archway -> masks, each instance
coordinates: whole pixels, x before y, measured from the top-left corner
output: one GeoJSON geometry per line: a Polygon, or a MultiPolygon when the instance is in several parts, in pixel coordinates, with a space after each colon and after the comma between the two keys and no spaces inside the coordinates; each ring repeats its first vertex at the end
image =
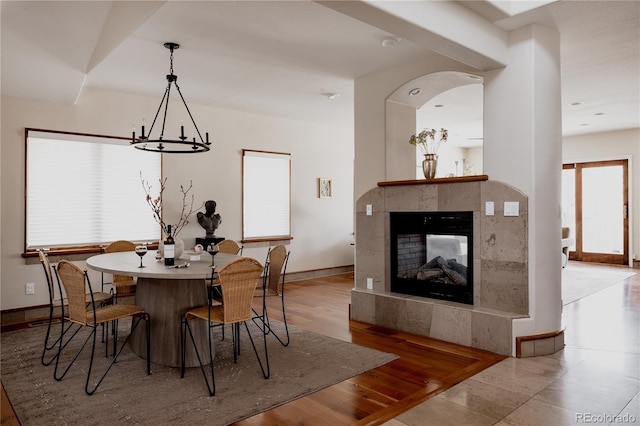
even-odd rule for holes
{"type": "Polygon", "coordinates": [[[438,152],[439,156],[437,177],[458,176],[482,173],[483,101],[483,77],[476,75],[453,71],[444,71],[425,75],[412,80],[399,87],[386,99],[386,140],[388,157],[400,155],[405,152],[412,156],[412,160],[392,160],[396,166],[402,163],[404,168],[410,163],[415,163],[416,171],[414,176],[406,176],[412,178],[423,178],[421,169],[422,155],[416,151],[405,149],[411,134],[424,128],[446,128],[449,132],[449,139],[438,152]]]}

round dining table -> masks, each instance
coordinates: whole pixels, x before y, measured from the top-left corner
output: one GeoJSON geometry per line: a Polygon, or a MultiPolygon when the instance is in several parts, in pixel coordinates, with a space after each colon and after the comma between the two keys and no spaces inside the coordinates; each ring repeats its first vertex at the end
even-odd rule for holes
{"type": "MultiPolygon", "coordinates": [[[[211,255],[205,252],[200,255],[200,260],[190,260],[190,254],[185,254],[181,259],[176,259],[174,267],[166,267],[163,261],[155,259],[156,252],[150,249],[143,259],[144,267],[140,268],[140,258],[132,251],[96,255],[85,260],[88,268],[105,273],[136,277],[137,285],[135,296],[135,304],[144,308],[151,318],[151,362],[172,367],[181,367],[180,342],[181,316],[193,307],[206,305],[208,301],[205,280],[212,278],[211,255]]],[[[205,321],[193,321],[192,330],[200,354],[206,354],[208,339],[208,327],[205,321]]],[[[133,352],[146,359],[146,339],[144,327],[137,327],[130,337],[130,346],[133,352]]],[[[240,256],[219,252],[214,258],[217,271],[240,256]]],[[[185,367],[194,367],[199,366],[196,354],[191,344],[186,344],[185,367]]]]}

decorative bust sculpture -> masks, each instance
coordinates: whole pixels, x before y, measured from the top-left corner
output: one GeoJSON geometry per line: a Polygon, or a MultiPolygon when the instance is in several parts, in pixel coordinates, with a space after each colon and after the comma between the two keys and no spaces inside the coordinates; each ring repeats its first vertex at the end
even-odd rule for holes
{"type": "Polygon", "coordinates": [[[217,204],[214,200],[209,200],[205,202],[205,213],[199,212],[198,211],[197,216],[198,222],[202,228],[206,230],[206,238],[215,238],[215,232],[221,222],[221,218],[220,214],[215,213],[216,208],[217,204]]]}

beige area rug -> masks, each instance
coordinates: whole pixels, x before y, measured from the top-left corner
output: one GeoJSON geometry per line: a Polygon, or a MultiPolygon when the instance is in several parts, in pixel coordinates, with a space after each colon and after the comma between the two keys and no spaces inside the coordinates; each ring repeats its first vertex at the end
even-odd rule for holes
{"type": "MultiPolygon", "coordinates": [[[[181,379],[179,369],[152,364],[152,376],[145,375],[146,362],[126,348],[94,395],[89,397],[83,392],[90,350],[86,347],[81,358],[62,381],[58,382],[53,379],[53,365],[46,367],[41,364],[40,358],[45,330],[43,326],[1,334],[1,380],[22,425],[183,425],[192,424],[225,425],[256,414],[342,381],[394,360],[397,356],[290,327],[291,343],[285,348],[271,336],[267,336],[272,377],[264,379],[243,327],[241,333],[242,348],[238,364],[233,363],[230,332],[224,342],[220,341],[219,329],[214,331],[216,347],[216,395],[210,398],[199,367],[188,369],[185,378],[181,379]]],[[[98,369],[107,363],[103,344],[97,342],[96,349],[100,351],[98,369]]],[[[276,330],[283,331],[283,324],[274,322],[276,330]]],[[[255,326],[250,325],[253,335],[259,334],[255,326]]]]}
{"type": "Polygon", "coordinates": [[[567,266],[562,270],[562,295],[563,305],[567,305],[618,283],[625,279],[637,274],[638,270],[622,266],[618,267],[609,265],[605,266],[601,266],[597,264],[580,263],[579,265],[574,265],[570,261],[567,266]]]}

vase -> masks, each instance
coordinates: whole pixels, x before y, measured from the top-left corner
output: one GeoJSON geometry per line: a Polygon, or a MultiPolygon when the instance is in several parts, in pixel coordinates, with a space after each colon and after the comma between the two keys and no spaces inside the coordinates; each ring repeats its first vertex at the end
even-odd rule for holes
{"type": "MultiPolygon", "coordinates": [[[[174,243],[175,245],[174,250],[175,252],[174,257],[175,259],[179,259],[182,255],[184,252],[184,242],[181,238],[174,237],[174,243]]],[[[158,247],[158,254],[159,252],[162,257],[164,257],[164,253],[163,251],[164,243],[162,238],[159,242],[158,247]]]]}
{"type": "Polygon", "coordinates": [[[437,158],[436,154],[425,154],[424,156],[425,158],[422,163],[423,172],[426,179],[434,179],[436,174],[437,164],[437,158]]]}

